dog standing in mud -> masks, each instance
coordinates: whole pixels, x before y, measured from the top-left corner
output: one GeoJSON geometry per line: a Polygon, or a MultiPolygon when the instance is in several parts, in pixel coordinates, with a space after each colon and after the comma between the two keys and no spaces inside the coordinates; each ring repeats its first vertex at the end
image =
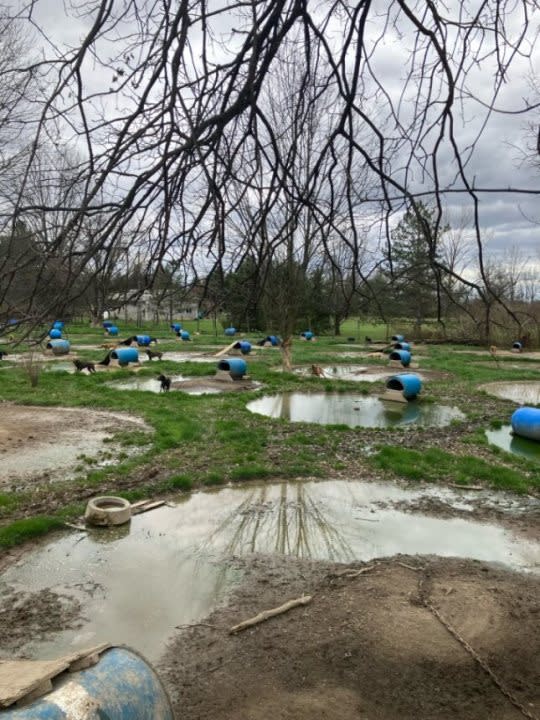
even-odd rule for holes
{"type": "Polygon", "coordinates": [[[170,390],[171,384],[171,379],[168,377],[162,374],[160,374],[157,379],[160,383],[160,392],[167,392],[170,390]]]}
{"type": "Polygon", "coordinates": [[[92,362],[88,362],[82,361],[78,359],[74,359],[73,362],[77,372],[81,372],[83,370],[88,370],[89,373],[95,373],[96,371],[95,364],[92,362]]]}
{"type": "Polygon", "coordinates": [[[148,357],[149,361],[151,361],[155,358],[156,358],[160,361],[162,360],[163,352],[154,351],[150,350],[146,350],[146,353],[148,357]]]}

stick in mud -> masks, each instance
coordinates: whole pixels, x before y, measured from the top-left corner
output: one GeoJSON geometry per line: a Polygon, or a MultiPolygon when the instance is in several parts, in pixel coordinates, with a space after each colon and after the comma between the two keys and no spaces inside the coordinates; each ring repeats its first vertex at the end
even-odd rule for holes
{"type": "Polygon", "coordinates": [[[234,634],[247,628],[261,623],[271,618],[284,613],[297,606],[306,605],[311,602],[313,596],[302,596],[302,597],[289,601],[278,607],[268,610],[263,611],[257,615],[234,626],[229,630],[229,634],[234,634]]]}

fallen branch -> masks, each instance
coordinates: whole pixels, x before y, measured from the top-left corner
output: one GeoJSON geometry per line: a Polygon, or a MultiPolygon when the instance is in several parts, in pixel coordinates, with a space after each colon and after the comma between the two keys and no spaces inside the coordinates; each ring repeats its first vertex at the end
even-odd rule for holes
{"type": "Polygon", "coordinates": [[[302,596],[302,597],[289,601],[279,607],[263,611],[257,615],[234,626],[229,630],[229,634],[233,634],[241,631],[247,628],[261,623],[271,618],[284,613],[297,606],[306,605],[311,602],[313,596],[302,596]]]}
{"type": "Polygon", "coordinates": [[[448,483],[448,487],[456,488],[464,490],[471,490],[480,491],[486,489],[482,486],[474,485],[465,485],[454,483],[448,483]]]}
{"type": "Polygon", "coordinates": [[[347,569],[330,574],[330,577],[337,577],[350,579],[370,571],[377,567],[377,563],[364,567],[358,570],[347,569]]]}

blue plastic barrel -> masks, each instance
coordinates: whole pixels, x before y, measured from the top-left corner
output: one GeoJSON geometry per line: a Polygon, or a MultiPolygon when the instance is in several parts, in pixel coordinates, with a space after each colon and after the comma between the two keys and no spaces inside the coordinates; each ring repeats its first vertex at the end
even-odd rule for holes
{"type": "Polygon", "coordinates": [[[180,336],[181,340],[186,341],[190,341],[190,334],[188,331],[184,330],[183,329],[180,333],[180,336]]]}
{"type": "Polygon", "coordinates": [[[66,672],[54,678],[52,690],[27,706],[7,708],[1,712],[2,720],[71,720],[87,718],[106,718],[110,720],[174,720],[170,700],[158,676],[150,664],[137,652],[126,647],[117,647],[102,651],[98,663],[89,668],[72,673],[66,672]]]}
{"type": "Polygon", "coordinates": [[[58,320],[54,322],[52,326],[54,329],[63,330],[65,325],[66,324],[62,321],[58,321],[58,320]]]}
{"type": "Polygon", "coordinates": [[[218,364],[218,370],[229,372],[229,373],[233,379],[240,379],[246,374],[247,370],[247,363],[243,359],[239,358],[231,358],[226,360],[221,360],[218,364]]]}
{"type": "Polygon", "coordinates": [[[234,349],[240,350],[243,355],[246,355],[250,353],[252,348],[251,344],[247,341],[239,341],[234,345],[234,349]]]}
{"type": "Polygon", "coordinates": [[[393,343],[394,342],[403,342],[405,341],[405,337],[403,335],[399,335],[393,335],[391,339],[393,343]]]}
{"type": "Polygon", "coordinates": [[[397,390],[408,400],[414,400],[421,391],[422,385],[420,378],[416,375],[411,373],[403,373],[390,377],[387,381],[386,388],[390,390],[397,390]]]}
{"type": "Polygon", "coordinates": [[[127,347],[124,348],[117,348],[111,352],[110,358],[114,360],[117,360],[120,366],[127,366],[130,362],[135,363],[139,361],[139,356],[137,348],[127,347]]]}
{"type": "Polygon", "coordinates": [[[52,339],[59,339],[63,336],[61,330],[53,327],[49,332],[49,337],[52,339]]]}
{"type": "Polygon", "coordinates": [[[226,336],[234,336],[236,333],[236,328],[235,328],[231,326],[225,329],[224,332],[226,336]]]}
{"type": "Polygon", "coordinates": [[[518,341],[517,341],[513,343],[512,348],[512,349],[521,351],[522,349],[522,343],[518,341]]]}
{"type": "Polygon", "coordinates": [[[103,327],[103,328],[107,329],[113,326],[115,324],[111,321],[103,321],[102,325],[103,327]]]}
{"type": "Polygon", "coordinates": [[[136,341],[139,346],[141,346],[146,347],[150,345],[151,341],[151,337],[147,335],[137,335],[136,337],[136,341]]]}
{"type": "Polygon", "coordinates": [[[174,323],[169,327],[176,333],[180,333],[182,326],[180,323],[174,323]]]}
{"type": "Polygon", "coordinates": [[[405,342],[396,342],[394,345],[394,349],[399,350],[405,350],[410,352],[411,351],[411,347],[409,343],[405,342]]]}
{"type": "Polygon", "coordinates": [[[52,339],[47,343],[46,348],[52,350],[54,355],[61,355],[68,354],[70,350],[70,344],[68,340],[62,339],[52,339]]]}
{"type": "Polygon", "coordinates": [[[390,353],[389,358],[391,360],[395,360],[400,361],[403,367],[408,367],[410,363],[411,359],[411,352],[404,350],[394,350],[390,353]]]}
{"type": "Polygon", "coordinates": [[[301,333],[301,337],[305,338],[305,340],[312,340],[313,336],[314,338],[314,333],[311,331],[306,331],[301,333]]]}
{"type": "Polygon", "coordinates": [[[118,336],[119,332],[119,330],[117,326],[111,325],[105,329],[108,335],[114,337],[118,336]]]}
{"type": "Polygon", "coordinates": [[[511,425],[515,435],[540,442],[540,408],[529,407],[525,406],[518,409],[514,412],[511,418],[511,425]]]}
{"type": "Polygon", "coordinates": [[[278,337],[274,335],[270,335],[267,339],[268,339],[273,347],[275,347],[279,346],[280,342],[279,338],[278,337]]]}

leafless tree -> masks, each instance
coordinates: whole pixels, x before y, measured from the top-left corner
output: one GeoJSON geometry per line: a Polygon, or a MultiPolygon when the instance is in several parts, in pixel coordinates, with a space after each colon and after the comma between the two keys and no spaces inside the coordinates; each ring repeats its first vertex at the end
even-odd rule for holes
{"type": "MultiPolygon", "coordinates": [[[[355,180],[348,168],[363,165],[369,190],[362,198],[363,210],[377,220],[391,254],[393,216],[406,208],[416,211],[419,199],[433,203],[440,225],[446,199],[458,193],[471,208],[474,245],[481,282],[475,282],[444,263],[437,251],[437,232],[424,238],[439,284],[446,274],[476,291],[482,299],[493,292],[486,278],[481,231],[482,200],[494,194],[521,197],[540,194],[535,188],[477,186],[474,179],[474,153],[512,67],[527,57],[534,63],[536,0],[473,0],[447,5],[419,0],[391,0],[383,9],[369,0],[312,2],[305,0],[228,0],[216,7],[205,0],[155,3],[151,0],[98,0],[68,9],[88,30],[76,47],[63,46],[37,18],[36,8],[45,0],[33,0],[10,21],[25,24],[40,38],[48,38],[40,60],[19,63],[15,72],[26,79],[39,75],[44,95],[31,128],[33,138],[12,208],[2,204],[4,221],[13,227],[34,213],[65,213],[66,219],[44,251],[53,259],[62,253],[65,272],[59,289],[66,304],[76,293],[78,272],[100,251],[111,257],[128,226],[148,250],[148,283],[166,257],[182,263],[188,276],[221,270],[224,259],[245,254],[268,221],[268,212],[256,219],[261,231],[231,238],[225,234],[225,219],[231,217],[240,198],[229,191],[243,157],[258,157],[273,169],[265,180],[265,209],[273,209],[271,197],[279,197],[288,217],[279,235],[282,249],[297,231],[300,215],[306,216],[306,233],[322,223],[324,214],[312,202],[312,187],[324,182],[332,211],[334,179],[345,182],[347,199],[355,199],[355,180]],[[318,158],[298,182],[296,148],[283,153],[268,102],[284,45],[290,38],[295,44],[296,59],[316,93],[307,96],[298,123],[305,124],[315,103],[326,102],[325,135],[317,149],[318,158]],[[49,141],[75,143],[82,156],[77,193],[50,201],[29,201],[26,184],[39,160],[39,149],[49,141]],[[90,243],[80,243],[86,221],[99,216],[101,225],[90,243]],[[475,137],[461,135],[464,115],[474,115],[477,120],[475,137]],[[395,52],[393,69],[387,70],[390,44],[395,52]],[[474,91],[479,76],[482,96],[474,91]]],[[[359,258],[364,238],[356,234],[358,207],[352,202],[347,210],[349,232],[342,238],[359,258]]],[[[255,179],[241,178],[247,195],[261,190],[255,179]]],[[[0,312],[7,319],[14,308],[3,302],[0,312]]],[[[36,293],[40,275],[27,294],[36,293]]],[[[526,114],[533,105],[515,109],[526,114]]],[[[302,106],[295,97],[291,110],[302,106]]]]}

